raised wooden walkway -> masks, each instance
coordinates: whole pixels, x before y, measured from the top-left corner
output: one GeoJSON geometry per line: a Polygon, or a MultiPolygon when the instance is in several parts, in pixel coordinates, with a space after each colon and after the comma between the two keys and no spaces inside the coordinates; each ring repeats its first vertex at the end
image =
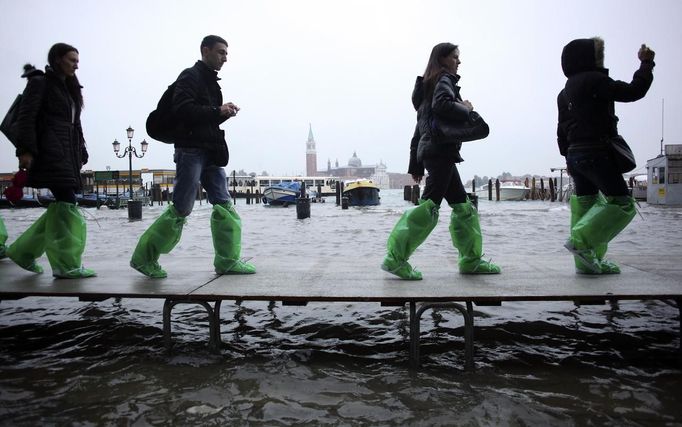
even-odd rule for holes
{"type": "Polygon", "coordinates": [[[46,273],[39,276],[23,270],[8,260],[0,260],[0,300],[13,300],[31,296],[76,297],[83,301],[100,301],[110,298],[155,298],[164,300],[163,325],[167,347],[171,346],[171,311],[176,304],[202,304],[209,316],[209,346],[216,351],[220,345],[220,306],[223,300],[281,301],[283,305],[302,305],[312,301],[339,302],[377,302],[383,305],[410,305],[410,359],[413,366],[419,366],[420,317],[428,309],[449,309],[461,312],[465,323],[465,358],[467,367],[474,367],[473,348],[474,324],[473,305],[498,305],[505,301],[573,301],[578,304],[593,304],[616,300],[653,300],[676,301],[682,323],[682,262],[674,256],[622,256],[614,258],[621,264],[622,274],[603,276],[575,275],[570,256],[538,257],[516,257],[499,260],[504,274],[476,276],[459,275],[454,259],[446,257],[415,262],[424,274],[424,280],[417,282],[400,280],[378,269],[381,257],[323,257],[316,259],[298,258],[294,256],[253,260],[258,270],[258,274],[243,276],[216,276],[212,270],[211,259],[170,257],[163,257],[162,262],[169,274],[169,278],[157,280],[148,279],[120,262],[85,258],[84,264],[98,272],[97,278],[74,280],[54,280],[45,261],[46,273]]]}

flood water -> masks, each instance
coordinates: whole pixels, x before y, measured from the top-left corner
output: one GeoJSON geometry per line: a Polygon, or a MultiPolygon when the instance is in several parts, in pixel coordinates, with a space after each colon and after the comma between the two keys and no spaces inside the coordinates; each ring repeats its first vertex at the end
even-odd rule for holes
{"type": "MultiPolygon", "coordinates": [[[[279,303],[224,301],[221,312],[223,345],[219,354],[210,353],[206,345],[208,333],[205,311],[199,307],[179,306],[173,311],[174,350],[166,353],[162,337],[162,300],[125,300],[90,303],[71,298],[30,298],[0,302],[0,425],[553,425],[682,425],[682,356],[679,351],[679,308],[659,301],[628,301],[615,304],[578,307],[569,302],[506,302],[500,307],[475,307],[475,372],[465,371],[462,318],[451,312],[427,312],[422,321],[422,369],[415,371],[408,369],[408,310],[400,307],[382,307],[376,303],[312,303],[304,307],[283,306],[279,303]]],[[[297,221],[295,208],[270,208],[238,200],[237,207],[243,221],[243,255],[257,259],[295,253],[303,257],[368,254],[380,258],[391,228],[408,205],[399,190],[383,191],[381,206],[340,210],[329,197],[326,204],[312,204],[312,218],[297,221]]],[[[535,253],[567,258],[564,247],[570,213],[565,203],[541,201],[509,202],[479,202],[485,253],[504,268],[506,254],[525,255],[531,264],[535,253]]],[[[682,259],[682,209],[643,205],[640,216],[610,245],[610,257],[617,261],[619,254],[673,254],[682,259]]],[[[86,209],[88,228],[87,256],[105,257],[125,268],[137,238],[165,207],[144,207],[142,222],[127,222],[127,211],[86,209]]],[[[173,262],[173,256],[205,256],[207,272],[212,270],[213,253],[209,228],[210,206],[197,204],[174,251],[160,260],[165,266],[173,262]]],[[[444,202],[438,226],[413,258],[415,266],[431,255],[449,253],[456,257],[447,228],[450,209],[444,202]]],[[[42,213],[43,209],[1,210],[11,241],[42,213]]],[[[47,259],[41,260],[49,275],[47,259]]]]}

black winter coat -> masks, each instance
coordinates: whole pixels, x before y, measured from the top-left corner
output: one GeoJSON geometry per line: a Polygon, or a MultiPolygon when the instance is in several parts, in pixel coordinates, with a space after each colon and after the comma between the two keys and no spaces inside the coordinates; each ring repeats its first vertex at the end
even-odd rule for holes
{"type": "Polygon", "coordinates": [[[563,90],[559,94],[557,99],[558,109],[557,139],[560,152],[565,157],[569,146],[579,146],[583,149],[598,148],[603,147],[608,137],[618,135],[617,125],[618,119],[615,113],[614,102],[630,102],[638,100],[645,96],[653,81],[652,70],[655,64],[651,61],[641,63],[640,67],[634,74],[631,82],[615,81],[609,77],[608,70],[597,65],[603,62],[603,45],[598,44],[592,39],[577,39],[566,45],[562,54],[562,68],[568,79],[563,90]]]}
{"type": "Polygon", "coordinates": [[[211,151],[217,165],[226,166],[229,160],[229,155],[224,132],[218,126],[228,119],[220,114],[220,106],[224,103],[216,72],[210,69],[200,60],[192,67],[184,70],[177,78],[173,97],[173,112],[180,122],[175,139],[175,147],[199,148],[211,151]]]}
{"type": "Polygon", "coordinates": [[[409,174],[423,176],[423,165],[420,160],[434,158],[441,158],[450,159],[454,164],[464,161],[460,155],[461,143],[455,144],[436,144],[431,137],[431,125],[434,115],[451,122],[463,122],[469,118],[469,110],[461,103],[460,88],[457,84],[461,76],[445,73],[437,81],[431,100],[425,97],[423,79],[420,75],[416,80],[412,96],[412,103],[417,112],[417,125],[411,142],[409,174]],[[417,155],[420,139],[422,146],[422,156],[419,160],[417,155]]]}
{"type": "Polygon", "coordinates": [[[48,67],[45,74],[29,77],[21,102],[17,119],[13,128],[17,141],[16,156],[31,152],[33,158],[33,162],[28,172],[28,186],[35,188],[70,188],[77,192],[83,189],[80,174],[81,166],[87,163],[88,157],[80,119],[81,108],[71,97],[63,80],[48,67]]]}

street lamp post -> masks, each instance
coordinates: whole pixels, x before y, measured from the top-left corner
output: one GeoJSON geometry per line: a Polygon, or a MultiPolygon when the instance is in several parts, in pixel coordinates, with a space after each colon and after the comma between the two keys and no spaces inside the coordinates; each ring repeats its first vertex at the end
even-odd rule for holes
{"type": "Polygon", "coordinates": [[[143,158],[148,148],[148,144],[145,139],[140,143],[141,147],[141,155],[138,155],[136,149],[132,145],[132,140],[134,133],[134,129],[129,126],[126,131],[129,143],[127,147],[125,147],[124,152],[119,155],[121,145],[116,139],[112,144],[115,155],[119,158],[122,158],[128,155],[129,161],[129,190],[128,211],[129,219],[141,219],[141,212],[135,216],[133,211],[137,206],[133,201],[132,174],[132,159],[133,155],[138,158],[143,158]]]}

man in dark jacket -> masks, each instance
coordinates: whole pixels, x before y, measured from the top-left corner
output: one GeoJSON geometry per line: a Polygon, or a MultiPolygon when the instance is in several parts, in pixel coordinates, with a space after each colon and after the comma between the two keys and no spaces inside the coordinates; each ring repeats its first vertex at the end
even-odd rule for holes
{"type": "Polygon", "coordinates": [[[215,252],[214,265],[217,274],[251,274],[256,272],[253,266],[240,260],[241,244],[241,221],[232,203],[227,187],[226,176],[222,167],[227,165],[229,156],[224,133],[218,125],[237,114],[239,108],[231,102],[224,103],[217,75],[227,59],[227,42],[221,37],[210,35],[203,39],[200,47],[202,58],[194,66],[183,71],[176,81],[173,96],[173,112],[179,124],[174,131],[176,175],[172,204],[141,236],[130,262],[131,267],[152,278],[162,278],[168,276],[158,263],[160,254],[170,252],[180,239],[183,226],[192,210],[199,185],[203,186],[213,207],[211,218],[211,229],[215,252]]]}
{"type": "Polygon", "coordinates": [[[600,38],[573,40],[564,47],[561,58],[562,66],[567,81],[557,100],[559,113],[557,133],[560,153],[566,157],[567,169],[573,180],[576,194],[571,197],[571,232],[565,247],[575,255],[576,272],[586,274],[612,274],[621,272],[616,264],[604,258],[608,242],[627,226],[636,213],[634,201],[630,196],[624,180],[614,161],[609,140],[618,134],[614,103],[635,101],[645,96],[653,81],[654,52],[642,44],[637,56],[641,62],[630,83],[611,79],[604,67],[604,41],[600,38]]]}

